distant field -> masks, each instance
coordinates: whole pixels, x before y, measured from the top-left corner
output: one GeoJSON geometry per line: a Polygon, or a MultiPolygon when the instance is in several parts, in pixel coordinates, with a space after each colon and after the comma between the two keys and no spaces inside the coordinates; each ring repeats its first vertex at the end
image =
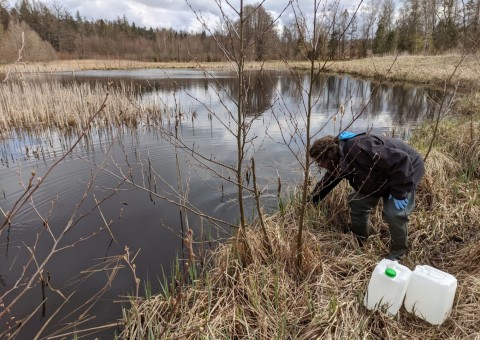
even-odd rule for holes
{"type": "MultiPolygon", "coordinates": [[[[320,67],[326,67],[327,71],[344,73],[373,78],[407,82],[418,84],[425,84],[443,86],[448,78],[455,72],[453,79],[453,84],[463,88],[480,87],[480,55],[469,55],[461,62],[461,55],[452,54],[439,56],[399,56],[396,60],[394,56],[382,57],[375,57],[364,59],[345,61],[338,61],[325,63],[321,62],[316,65],[320,67]]],[[[47,72],[74,71],[92,69],[128,69],[153,68],[233,69],[236,65],[226,62],[197,63],[193,62],[144,62],[128,60],[61,60],[50,62],[28,63],[21,63],[14,65],[0,65],[0,74],[8,71],[21,72],[47,72]]],[[[309,68],[309,63],[305,61],[268,61],[263,63],[255,62],[246,63],[246,69],[305,69],[309,68]]]]}

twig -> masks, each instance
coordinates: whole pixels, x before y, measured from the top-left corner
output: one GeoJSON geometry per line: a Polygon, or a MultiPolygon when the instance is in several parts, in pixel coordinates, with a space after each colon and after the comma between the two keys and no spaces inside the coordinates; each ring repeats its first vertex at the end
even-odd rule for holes
{"type": "Polygon", "coordinates": [[[22,44],[18,52],[18,57],[16,61],[14,62],[12,67],[7,71],[4,80],[1,82],[6,83],[13,71],[15,66],[20,62],[22,58],[22,54],[25,46],[25,36],[24,32],[22,32],[21,37],[22,44]]]}
{"type": "Polygon", "coordinates": [[[269,254],[273,254],[273,248],[266,229],[260,204],[260,194],[258,188],[256,179],[255,162],[253,156],[251,159],[252,167],[252,171],[253,183],[255,196],[256,206],[257,204],[258,217],[260,221],[260,223],[264,236],[264,242],[267,247],[269,254]]]}

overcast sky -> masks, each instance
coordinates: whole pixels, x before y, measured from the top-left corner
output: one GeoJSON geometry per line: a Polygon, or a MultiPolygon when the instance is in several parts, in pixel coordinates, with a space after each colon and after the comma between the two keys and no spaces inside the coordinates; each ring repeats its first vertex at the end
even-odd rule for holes
{"type": "MultiPolygon", "coordinates": [[[[196,31],[202,31],[202,26],[197,19],[193,10],[202,15],[203,19],[213,28],[218,19],[220,13],[218,3],[221,2],[226,12],[233,16],[224,0],[101,0],[40,0],[51,8],[53,4],[60,5],[74,16],[77,11],[88,20],[103,19],[112,20],[125,15],[129,22],[134,22],[138,26],[158,28],[165,27],[177,30],[196,31]]],[[[288,0],[266,0],[263,5],[274,17],[278,16],[288,4],[288,0]]],[[[299,0],[300,6],[308,13],[313,12],[313,0],[299,0]]],[[[341,0],[342,5],[351,7],[358,2],[355,0],[341,0]]],[[[288,9],[280,23],[288,22],[293,12],[288,9]]],[[[244,5],[259,3],[260,0],[244,0],[244,5]]],[[[239,0],[230,0],[229,2],[238,9],[239,0]]],[[[13,7],[17,0],[8,0],[9,7],[13,7]]]]}

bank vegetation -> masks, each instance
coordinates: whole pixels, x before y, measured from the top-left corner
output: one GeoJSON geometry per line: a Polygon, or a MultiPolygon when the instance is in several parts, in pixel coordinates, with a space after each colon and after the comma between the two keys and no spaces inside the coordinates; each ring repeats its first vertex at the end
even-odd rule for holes
{"type": "MultiPolygon", "coordinates": [[[[409,55],[403,55],[376,57],[354,60],[343,60],[337,61],[329,60],[316,62],[316,68],[321,68],[324,72],[343,73],[379,80],[439,87],[444,87],[449,76],[454,75],[450,82],[449,86],[456,87],[463,92],[473,90],[480,87],[480,57],[479,53],[469,54],[454,53],[450,54],[431,56],[419,55],[415,56],[409,55]]],[[[226,62],[146,62],[135,60],[124,60],[118,59],[112,60],[93,59],[89,60],[62,60],[39,62],[27,62],[0,65],[0,74],[10,72],[15,73],[21,77],[25,77],[58,72],[68,72],[74,75],[76,71],[87,70],[121,70],[144,69],[185,69],[233,71],[233,64],[226,62]]],[[[245,70],[308,70],[310,66],[308,61],[282,60],[271,60],[262,62],[245,62],[245,70]]]]}

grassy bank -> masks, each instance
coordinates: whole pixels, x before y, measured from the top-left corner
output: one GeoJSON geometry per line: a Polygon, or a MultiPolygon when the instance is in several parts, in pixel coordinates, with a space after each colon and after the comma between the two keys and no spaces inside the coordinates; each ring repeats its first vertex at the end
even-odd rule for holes
{"type": "Polygon", "coordinates": [[[332,63],[330,67],[334,72],[346,73],[366,77],[378,79],[385,79],[391,81],[396,81],[440,87],[444,87],[447,80],[453,75],[450,81],[453,86],[458,86],[460,89],[469,91],[473,88],[480,89],[480,65],[478,55],[469,55],[463,58],[461,55],[441,55],[439,56],[400,56],[396,59],[393,57],[378,57],[361,60],[356,60],[337,62],[332,63]]]}
{"type": "MultiPolygon", "coordinates": [[[[409,226],[410,254],[402,263],[412,269],[418,264],[428,264],[452,274],[458,279],[458,286],[451,317],[439,327],[433,326],[401,309],[397,317],[389,317],[380,312],[370,312],[363,307],[362,301],[373,267],[388,251],[388,227],[382,222],[380,206],[372,216],[373,234],[363,249],[359,248],[351,234],[342,234],[341,229],[349,219],[346,201],[348,185],[339,186],[320,205],[319,209],[310,208],[308,212],[308,231],[304,234],[305,254],[302,270],[297,270],[295,264],[295,250],[298,204],[294,198],[286,209],[267,217],[265,222],[274,251],[273,255],[266,251],[260,229],[253,225],[248,228],[246,242],[234,240],[221,245],[211,256],[207,266],[198,274],[188,273],[192,285],[181,285],[172,290],[166,285],[165,293],[134,301],[125,312],[125,328],[121,336],[128,339],[148,338],[217,339],[231,338],[248,339],[478,339],[480,332],[480,238],[478,234],[480,215],[480,115],[470,118],[456,118],[442,123],[439,129],[439,139],[426,162],[426,173],[417,191],[416,208],[409,226]]],[[[422,153],[426,152],[433,127],[426,126],[413,137],[412,142],[422,153]]],[[[179,271],[176,282],[182,282],[179,271]]]]}
{"type": "MultiPolygon", "coordinates": [[[[470,55],[462,59],[461,55],[454,55],[428,56],[398,56],[376,57],[355,60],[328,62],[326,65],[327,71],[352,74],[364,77],[375,78],[385,78],[390,81],[397,81],[428,85],[443,86],[446,80],[454,71],[458,67],[452,80],[453,84],[459,84],[461,88],[480,87],[480,64],[478,55],[470,55]]],[[[225,62],[198,63],[194,62],[145,62],[126,60],[57,60],[59,61],[32,63],[22,63],[15,65],[0,65],[0,74],[9,71],[32,73],[55,72],[74,72],[80,70],[140,69],[145,68],[187,68],[198,69],[203,68],[212,70],[219,69],[231,69],[233,64],[225,62]]],[[[304,61],[268,61],[263,63],[251,62],[246,63],[246,69],[263,69],[274,70],[291,68],[301,70],[310,68],[309,63],[304,61]]],[[[321,61],[318,66],[324,66],[321,61]]]]}

